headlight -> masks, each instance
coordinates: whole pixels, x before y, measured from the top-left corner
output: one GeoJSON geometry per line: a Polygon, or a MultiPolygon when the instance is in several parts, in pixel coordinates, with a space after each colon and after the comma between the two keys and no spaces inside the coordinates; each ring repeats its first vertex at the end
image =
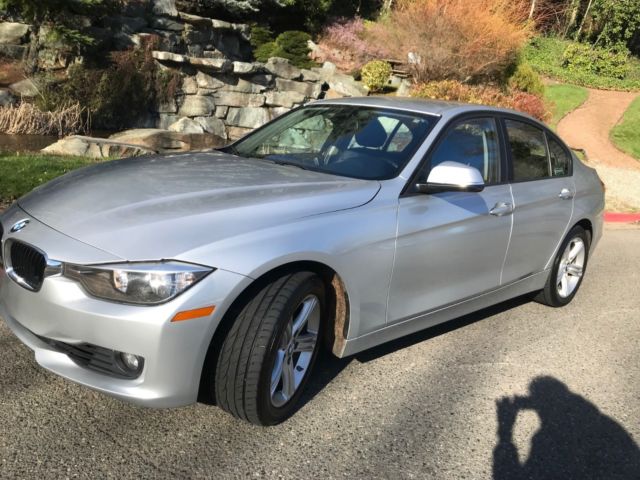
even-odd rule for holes
{"type": "Polygon", "coordinates": [[[98,298],[123,303],[146,305],[153,305],[166,302],[178,296],[214,270],[208,267],[177,262],[160,262],[156,263],[143,263],[111,264],[88,266],[65,264],[64,269],[64,276],[76,280],[91,295],[98,298]]]}

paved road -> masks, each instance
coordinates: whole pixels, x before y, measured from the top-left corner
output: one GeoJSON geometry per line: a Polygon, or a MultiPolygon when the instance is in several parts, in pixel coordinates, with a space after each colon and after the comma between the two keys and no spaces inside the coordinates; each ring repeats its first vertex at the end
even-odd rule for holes
{"type": "Polygon", "coordinates": [[[236,421],[216,408],[201,405],[175,410],[146,410],[121,403],[55,377],[37,367],[30,352],[16,341],[2,323],[0,332],[0,478],[206,478],[436,478],[440,479],[640,478],[640,268],[640,229],[608,230],[591,263],[587,277],[573,305],[558,310],[521,300],[512,302],[346,360],[326,359],[313,384],[314,391],[301,411],[286,424],[265,430],[236,421]],[[501,402],[499,423],[495,403],[504,396],[519,398],[501,402]],[[503,441],[498,442],[498,423],[503,441]]]}

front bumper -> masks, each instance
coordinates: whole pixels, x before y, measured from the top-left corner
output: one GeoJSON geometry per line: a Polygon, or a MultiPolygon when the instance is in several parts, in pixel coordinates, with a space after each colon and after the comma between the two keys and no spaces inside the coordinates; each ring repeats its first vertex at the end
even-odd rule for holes
{"type": "MultiPolygon", "coordinates": [[[[89,297],[76,282],[60,276],[46,278],[39,293],[26,290],[8,277],[0,266],[0,315],[19,339],[35,352],[36,361],[45,368],[72,381],[121,399],[149,407],[173,407],[187,405],[196,402],[203,362],[212,337],[224,313],[233,299],[250,283],[251,279],[235,273],[217,270],[174,300],[163,305],[148,307],[117,304],[89,297]],[[133,380],[117,378],[83,367],[39,337],[43,337],[73,345],[87,343],[114,350],[131,353],[144,357],[145,363],[140,376],[133,380]],[[181,322],[170,322],[177,312],[215,305],[215,310],[210,316],[181,322]]],[[[75,241],[32,220],[30,236],[40,237],[28,241],[46,252],[55,243],[59,252],[63,240],[71,245],[75,241]]],[[[88,246],[83,245],[83,255],[88,256],[88,246]]]]}

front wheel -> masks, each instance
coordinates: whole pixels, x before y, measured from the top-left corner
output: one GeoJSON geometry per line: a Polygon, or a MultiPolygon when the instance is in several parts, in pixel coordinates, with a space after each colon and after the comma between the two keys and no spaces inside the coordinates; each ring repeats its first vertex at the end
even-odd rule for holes
{"type": "Polygon", "coordinates": [[[325,286],[318,276],[310,272],[298,272],[280,277],[262,288],[242,309],[223,343],[219,355],[215,376],[216,403],[234,416],[259,425],[274,425],[287,419],[296,411],[298,401],[315,362],[321,341],[322,323],[325,310],[325,286]]]}
{"type": "Polygon", "coordinates": [[[536,296],[535,300],[548,306],[559,307],[567,305],[575,296],[583,280],[587,265],[590,242],[589,234],[581,226],[575,226],[566,237],[559,249],[555,259],[547,282],[543,290],[536,296]]]}

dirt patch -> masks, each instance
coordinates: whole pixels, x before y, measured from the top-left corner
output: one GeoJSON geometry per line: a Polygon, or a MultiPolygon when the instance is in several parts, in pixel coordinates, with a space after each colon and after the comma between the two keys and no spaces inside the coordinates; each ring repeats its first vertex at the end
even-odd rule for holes
{"type": "Polygon", "coordinates": [[[587,101],[580,107],[563,118],[558,125],[558,132],[572,148],[584,149],[587,153],[590,166],[596,168],[607,188],[607,209],[613,211],[631,211],[640,210],[640,162],[616,148],[610,140],[609,135],[611,130],[621,119],[624,113],[638,94],[637,92],[627,92],[605,91],[590,89],[587,101]]]}

